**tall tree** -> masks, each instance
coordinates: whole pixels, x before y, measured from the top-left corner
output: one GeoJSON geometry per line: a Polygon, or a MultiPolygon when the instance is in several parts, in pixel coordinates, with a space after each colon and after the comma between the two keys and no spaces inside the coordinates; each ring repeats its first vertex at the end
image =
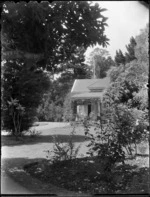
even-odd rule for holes
{"type": "Polygon", "coordinates": [[[126,46],[127,52],[125,54],[126,63],[128,63],[133,60],[136,59],[135,54],[135,50],[136,42],[134,38],[135,37],[131,37],[130,39],[130,43],[127,45],[126,46]]]}
{"type": "Polygon", "coordinates": [[[118,50],[120,51],[116,51],[115,61],[118,67],[120,64],[126,65],[125,64],[125,57],[120,49],[118,50]]]}
{"type": "Polygon", "coordinates": [[[120,67],[116,67],[112,72],[110,75],[113,83],[112,84],[108,92],[112,97],[115,102],[115,99],[117,103],[125,103],[130,107],[137,107],[138,109],[145,108],[146,110],[146,105],[149,103],[146,101],[148,98],[148,94],[146,89],[145,86],[148,82],[148,71],[149,67],[148,52],[148,24],[145,29],[141,30],[141,33],[137,36],[136,36],[135,40],[137,44],[135,48],[135,53],[136,59],[125,65],[125,66],[121,65],[120,67]]]}
{"type": "MultiPolygon", "coordinates": [[[[4,67],[10,70],[4,69],[4,79],[3,100],[6,111],[4,111],[4,126],[7,127],[7,117],[8,113],[5,112],[9,111],[7,103],[11,97],[14,99],[18,99],[25,109],[30,120],[34,117],[29,112],[28,104],[32,112],[32,104],[33,106],[33,112],[41,101],[42,95],[47,89],[47,77],[44,70],[56,72],[59,64],[69,59],[72,53],[75,52],[76,48],[83,46],[86,48],[90,45],[96,44],[97,41],[101,45],[105,46],[108,44],[108,40],[104,32],[104,28],[106,24],[106,18],[101,14],[104,10],[96,5],[92,6],[87,2],[71,2],[73,1],[65,2],[60,2],[60,1],[51,3],[42,1],[40,4],[34,1],[29,3],[23,2],[18,3],[10,2],[6,2],[3,4],[2,19],[2,58],[5,62],[4,67]],[[7,83],[8,79],[9,81],[16,80],[10,85],[11,91],[6,87],[10,87],[7,83]],[[35,102],[36,103],[30,102],[35,95],[38,95],[35,102]],[[38,80],[35,75],[40,72],[38,80]],[[42,90],[40,96],[38,94],[40,90],[42,90]],[[96,19],[102,18],[101,22],[96,19]],[[20,80],[22,76],[25,81],[20,80]],[[40,88],[38,89],[38,84],[40,84],[40,88]],[[26,86],[21,86],[26,83],[26,86]],[[33,96],[30,95],[32,91],[33,96]],[[11,74],[11,68],[13,71],[11,74]],[[25,68],[26,72],[23,71],[25,68]]],[[[31,125],[30,123],[25,125],[31,125]]]]}
{"type": "Polygon", "coordinates": [[[11,61],[4,63],[4,72],[2,81],[3,83],[2,101],[3,105],[2,111],[3,119],[3,125],[4,129],[11,131],[12,133],[18,135],[18,131],[21,135],[22,130],[27,130],[32,124],[34,122],[34,118],[36,115],[36,109],[39,104],[40,104],[42,99],[43,93],[49,89],[50,82],[49,78],[46,73],[44,73],[42,69],[37,69],[33,71],[31,71],[30,67],[27,67],[22,61],[18,61],[17,63],[14,61],[11,61]],[[18,108],[18,105],[12,106],[9,105],[11,101],[16,100],[17,100],[19,105],[23,107],[24,108],[24,112],[22,116],[22,121],[18,120],[20,119],[20,113],[17,108],[18,108]],[[20,124],[19,129],[19,131],[17,129],[17,132],[15,128],[17,124],[20,124]],[[13,115],[13,120],[12,118],[13,115]]]}
{"type": "Polygon", "coordinates": [[[109,67],[114,66],[114,62],[111,57],[110,55],[109,57],[109,52],[107,50],[98,48],[95,48],[86,59],[87,65],[88,63],[93,74],[93,77],[99,78],[103,78],[106,77],[107,73],[107,71],[111,68],[109,67]]]}
{"type": "Polygon", "coordinates": [[[3,6],[2,19],[2,33],[3,55],[3,59],[9,58],[11,59],[23,57],[27,59],[33,59],[39,61],[40,66],[45,67],[50,70],[54,67],[57,71],[57,64],[68,58],[75,49],[74,45],[75,46],[84,46],[86,49],[89,45],[93,45],[97,42],[101,45],[106,46],[108,43],[108,39],[104,33],[104,29],[106,24],[106,18],[101,13],[105,10],[96,5],[92,6],[87,2],[75,2],[71,1],[67,2],[63,1],[52,2],[51,4],[48,2],[41,2],[40,4],[34,1],[29,3],[23,2],[17,3],[9,2],[5,2],[3,6]],[[96,19],[102,18],[101,22],[96,19]]]}
{"type": "MultiPolygon", "coordinates": [[[[40,4],[34,1],[29,3],[23,2],[16,3],[12,2],[6,2],[3,4],[2,19],[2,59],[7,62],[4,65],[7,69],[9,65],[14,72],[12,76],[10,69],[6,80],[4,80],[3,99],[4,104],[8,109],[7,102],[11,96],[14,100],[18,98],[27,111],[28,115],[28,107],[29,99],[26,103],[26,95],[31,99],[30,86],[34,95],[42,89],[41,93],[44,94],[43,90],[47,91],[47,88],[38,88],[38,81],[34,80],[34,74],[40,70],[41,74],[41,79],[39,74],[39,80],[44,80],[46,81],[41,83],[44,87],[47,80],[44,73],[45,70],[55,73],[58,69],[58,65],[70,58],[71,54],[75,52],[76,48],[84,46],[86,48],[90,45],[96,44],[97,41],[101,45],[105,46],[109,43],[104,31],[107,19],[101,13],[106,10],[96,5],[92,6],[90,3],[82,1],[80,2],[72,2],[74,1],[64,2],[58,1],[50,3],[42,1],[40,4]],[[15,79],[17,81],[11,86],[12,90],[7,90],[5,81],[15,79]],[[22,85],[23,81],[18,77],[23,75],[24,83],[29,85],[23,90],[22,85]],[[22,73],[23,67],[26,67],[27,72],[22,73]],[[33,77],[33,80],[29,79],[28,76],[33,77]],[[101,22],[96,19],[101,18],[101,22]],[[31,76],[29,75],[29,71],[31,72],[31,76]],[[17,94],[14,92],[20,92],[17,94]],[[10,63],[13,62],[13,65],[10,63]]],[[[36,107],[39,105],[41,98],[41,94],[33,106],[36,107]]],[[[6,75],[6,69],[3,74],[6,75]]],[[[5,124],[7,126],[6,121],[5,124]]]]}

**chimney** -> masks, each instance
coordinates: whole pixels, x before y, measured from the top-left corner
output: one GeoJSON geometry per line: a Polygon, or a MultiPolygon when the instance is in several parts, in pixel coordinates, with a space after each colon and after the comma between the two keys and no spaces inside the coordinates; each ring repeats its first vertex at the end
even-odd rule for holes
{"type": "Polygon", "coordinates": [[[96,76],[96,60],[93,56],[93,79],[94,79],[98,78],[96,76]]]}

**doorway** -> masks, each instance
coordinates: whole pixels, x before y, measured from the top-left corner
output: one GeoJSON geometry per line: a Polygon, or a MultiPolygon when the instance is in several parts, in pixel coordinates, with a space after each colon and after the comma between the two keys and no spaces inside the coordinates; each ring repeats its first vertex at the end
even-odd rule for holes
{"type": "Polygon", "coordinates": [[[91,111],[91,104],[89,104],[88,107],[88,117],[90,115],[91,111]]]}

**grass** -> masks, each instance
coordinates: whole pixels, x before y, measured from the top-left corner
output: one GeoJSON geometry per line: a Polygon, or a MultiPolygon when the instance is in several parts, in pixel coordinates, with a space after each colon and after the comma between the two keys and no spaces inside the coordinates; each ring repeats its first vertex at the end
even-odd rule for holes
{"type": "MultiPolygon", "coordinates": [[[[54,164],[50,164],[48,160],[40,161],[26,165],[24,168],[27,173],[33,177],[35,177],[45,183],[51,184],[52,183],[57,186],[72,191],[83,193],[98,194],[96,193],[104,194],[108,193],[113,194],[143,194],[148,193],[148,173],[149,169],[148,162],[148,158],[145,154],[145,158],[142,153],[145,153],[146,147],[144,144],[141,144],[139,148],[141,154],[137,158],[131,159],[126,159],[125,165],[120,164],[116,165],[111,174],[107,175],[104,171],[103,164],[95,158],[78,158],[74,160],[70,161],[62,161],[54,164]]],[[[31,144],[37,144],[38,148],[42,147],[40,143],[53,142],[52,135],[58,134],[59,138],[65,142],[66,142],[69,136],[70,131],[72,130],[70,126],[69,127],[57,128],[50,129],[42,131],[41,135],[32,137],[26,135],[21,139],[17,141],[15,139],[13,136],[2,136],[2,146],[19,146],[23,144],[28,146],[31,144]]],[[[83,134],[84,132],[78,129],[76,134],[73,139],[73,142],[84,142],[85,138],[83,134]]],[[[22,152],[23,157],[25,157],[23,150],[22,152]]]]}
{"type": "Polygon", "coordinates": [[[115,166],[111,173],[104,171],[104,164],[96,158],[84,157],[86,158],[80,158],[72,160],[61,161],[53,164],[50,164],[48,160],[44,162],[38,162],[29,164],[24,167],[25,171],[29,173],[31,176],[35,177],[43,182],[52,183],[57,186],[60,186],[68,190],[77,192],[81,193],[96,194],[96,193],[101,194],[114,194],[118,193],[123,194],[148,194],[148,177],[149,177],[148,173],[149,169],[148,166],[142,167],[145,163],[147,158],[138,157],[139,162],[135,159],[126,160],[126,165],[119,164],[115,166]]]}

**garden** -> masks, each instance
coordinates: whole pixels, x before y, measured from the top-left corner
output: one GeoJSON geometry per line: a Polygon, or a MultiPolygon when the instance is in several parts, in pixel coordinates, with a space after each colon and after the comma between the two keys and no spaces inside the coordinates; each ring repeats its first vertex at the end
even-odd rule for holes
{"type": "Polygon", "coordinates": [[[144,128],[142,122],[135,126],[136,135],[131,129],[131,122],[132,114],[125,109],[121,108],[118,114],[120,121],[120,127],[117,132],[115,126],[114,122],[118,122],[118,119],[112,121],[113,126],[109,121],[109,124],[103,124],[99,121],[91,122],[90,120],[86,119],[82,122],[85,133],[85,138],[88,142],[88,152],[81,152],[84,154],[78,154],[80,149],[80,145],[76,146],[75,139],[76,135],[75,130],[79,130],[75,123],[71,133],[65,140],[60,138],[59,135],[53,137],[53,144],[54,142],[53,150],[46,150],[46,160],[28,164],[24,166],[24,170],[32,176],[35,177],[43,182],[52,183],[57,186],[64,188],[70,191],[78,192],[80,194],[145,194],[149,194],[149,171],[148,132],[143,132],[144,128]],[[121,121],[121,117],[125,117],[126,115],[129,119],[121,121]],[[125,128],[130,131],[123,133],[125,128]],[[90,132],[93,127],[95,132],[90,132]],[[122,141],[125,136],[128,139],[122,141]],[[110,131],[110,124],[112,129],[110,131]],[[113,132],[111,132],[113,127],[113,132]]]}
{"type": "Polygon", "coordinates": [[[2,71],[1,76],[2,88],[1,92],[2,110],[1,129],[9,135],[2,135],[2,159],[6,160],[7,165],[2,165],[7,173],[15,177],[19,177],[19,181],[29,186],[28,181],[22,180],[26,174],[28,178],[34,178],[40,182],[35,193],[46,183],[49,189],[52,184],[71,192],[75,192],[79,195],[108,194],[150,194],[149,165],[149,118],[150,114],[148,97],[149,91],[149,57],[148,48],[149,24],[142,28],[139,34],[131,37],[124,53],[120,49],[116,50],[114,59],[105,48],[109,45],[109,40],[105,34],[108,18],[103,15],[106,9],[100,7],[98,3],[92,4],[86,1],[52,2],[44,2],[39,3],[35,2],[22,2],[18,3],[8,2],[3,3],[2,20],[2,71]],[[100,110],[96,117],[83,117],[76,122],[77,115],[72,104],[71,89],[76,79],[102,79],[106,77],[110,79],[109,87],[102,92],[100,110]],[[68,126],[51,127],[57,123],[57,125],[65,124],[68,126]],[[92,52],[86,54],[87,50],[92,46],[92,52]],[[101,48],[97,47],[97,43],[101,48]]]}

